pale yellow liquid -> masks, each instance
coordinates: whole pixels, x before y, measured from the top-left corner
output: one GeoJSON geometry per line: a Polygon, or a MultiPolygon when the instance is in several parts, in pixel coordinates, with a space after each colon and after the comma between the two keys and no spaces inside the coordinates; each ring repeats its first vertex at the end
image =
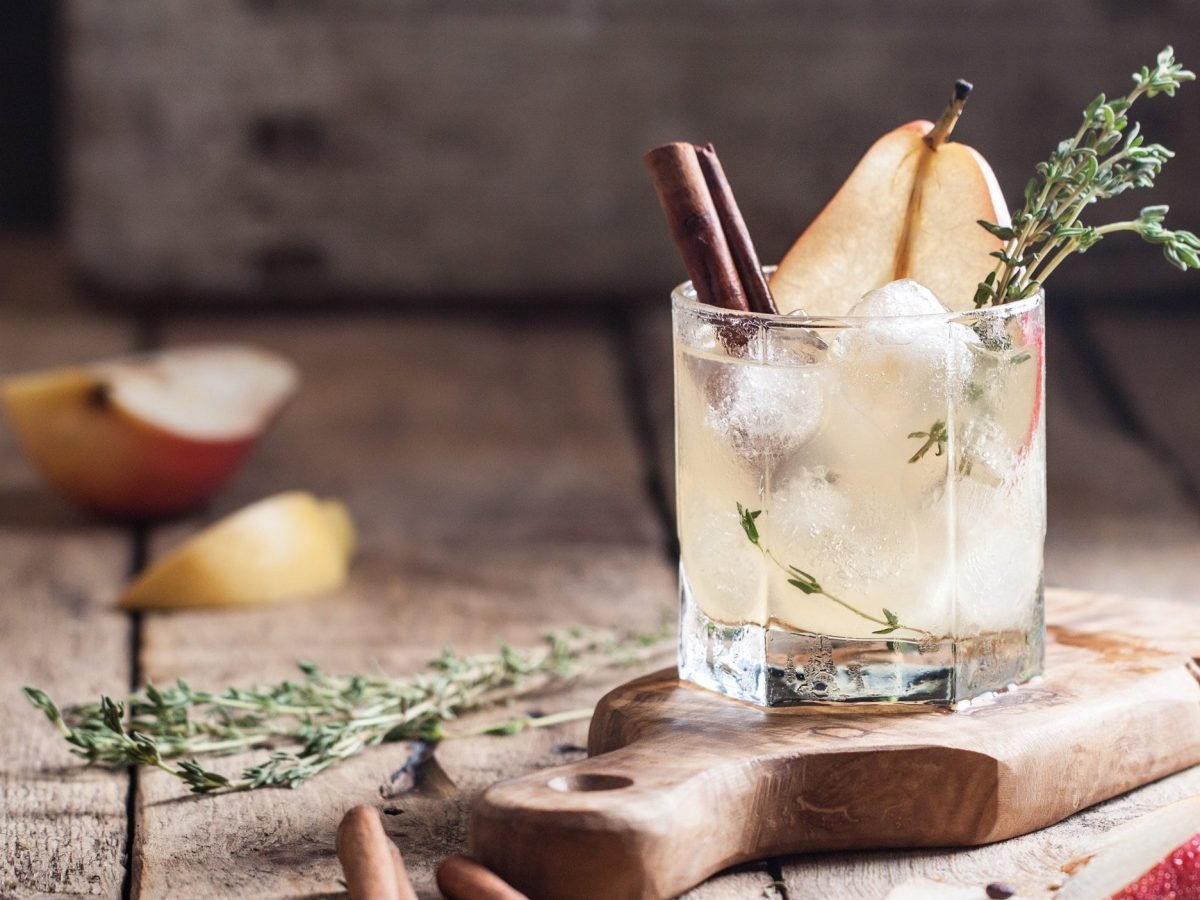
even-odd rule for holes
{"type": "Polygon", "coordinates": [[[958,637],[1027,629],[1038,614],[1046,516],[1039,312],[1007,323],[1013,347],[990,351],[966,325],[943,320],[873,333],[869,328],[821,330],[829,350],[793,353],[770,343],[751,360],[734,358],[715,332],[692,332],[690,341],[677,340],[676,383],[678,520],[684,576],[704,614],[720,623],[769,625],[845,638],[869,638],[882,626],[818,594],[805,594],[788,583],[789,576],[749,541],[738,518],[737,504],[763,512],[756,521],[762,544],[784,566],[798,566],[818,580],[824,590],[876,619],[888,608],[910,629],[894,633],[895,638],[958,637]],[[908,434],[928,430],[940,419],[949,433],[941,457],[932,449],[913,464],[908,461],[924,441],[908,434]]]}

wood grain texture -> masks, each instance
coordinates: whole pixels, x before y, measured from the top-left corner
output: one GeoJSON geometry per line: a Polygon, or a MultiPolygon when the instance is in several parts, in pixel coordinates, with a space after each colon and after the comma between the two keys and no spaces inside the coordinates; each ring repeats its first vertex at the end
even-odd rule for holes
{"type": "MultiPolygon", "coordinates": [[[[349,585],[333,597],[293,606],[228,613],[210,611],[146,616],[143,661],[147,677],[161,681],[181,674],[197,685],[219,686],[290,675],[298,658],[312,659],[332,671],[414,671],[450,642],[460,651],[534,642],[548,629],[580,622],[656,626],[674,607],[674,577],[662,551],[662,531],[642,493],[642,464],[630,433],[608,337],[597,320],[484,321],[452,317],[379,320],[271,320],[267,323],[203,322],[168,328],[169,342],[221,338],[259,341],[297,361],[304,381],[298,398],[212,515],[279,489],[301,487],[343,498],[357,519],[361,548],[349,585]]],[[[137,896],[290,896],[337,888],[332,833],[343,811],[360,802],[392,809],[385,817],[422,896],[433,896],[433,870],[442,857],[462,850],[466,809],[477,792],[495,780],[569,758],[554,747],[583,741],[582,725],[508,737],[446,742],[436,756],[454,791],[418,791],[381,803],[378,789],[411,751],[405,744],[379,748],[293,791],[181,800],[179,784],[148,772],[139,790],[135,864],[137,896]]],[[[592,703],[627,672],[522,705],[552,711],[592,703]]],[[[154,552],[179,540],[195,522],[156,534],[154,552]]],[[[236,756],[224,764],[235,770],[247,760],[236,756]]],[[[485,721],[512,714],[492,710],[485,721]]]]}
{"type": "MultiPolygon", "coordinates": [[[[122,696],[130,678],[130,633],[127,618],[111,606],[129,565],[132,543],[124,530],[102,525],[73,510],[44,484],[16,448],[14,436],[0,422],[0,717],[6,724],[0,732],[0,897],[28,897],[61,894],[119,895],[124,872],[123,857],[126,840],[127,774],[83,769],[60,737],[18,692],[21,685],[37,685],[62,703],[93,699],[103,692],[122,696]]],[[[0,314],[0,375],[121,352],[130,346],[132,331],[91,317],[46,315],[44,309],[37,318],[6,311],[0,314]]],[[[0,264],[0,291],[9,297],[29,286],[8,265],[0,264]]],[[[32,302],[27,299],[13,299],[18,308],[32,302]]]]}
{"type": "MultiPolygon", "coordinates": [[[[632,3],[627,0],[533,0],[502,9],[482,2],[211,3],[204,0],[127,0],[119,13],[89,0],[66,3],[70,231],[74,260],[94,280],[116,290],[159,291],[159,306],[178,305],[180,290],[230,293],[241,304],[269,305],[271,295],[344,302],[348,292],[419,300],[431,293],[484,297],[647,296],[648,287],[683,280],[638,157],[649,147],[671,140],[715,141],[765,263],[777,260],[878,136],[907,120],[936,116],[954,77],[967,77],[979,87],[955,135],[988,156],[1013,201],[1040,159],[1076,127],[1080,109],[1101,90],[1112,96],[1171,38],[1189,66],[1200,55],[1195,8],[1179,1],[1136,11],[1104,0],[1022,1],[978,6],[967,29],[935,0],[784,3],[774,0],[632,3]]],[[[1187,280],[1134,241],[1112,240],[1083,265],[1063,267],[1055,281],[1106,291],[1187,288],[1187,280]]],[[[1169,108],[1147,112],[1147,134],[1180,152],[1160,180],[1182,224],[1200,218],[1194,131],[1200,92],[1185,89],[1169,108]]]]}
{"type": "Polygon", "coordinates": [[[671,897],[731,863],[788,853],[885,847],[933,847],[986,844],[1032,831],[1133,787],[1200,763],[1200,687],[1193,657],[1200,654],[1200,622],[1189,606],[1140,603],[1118,596],[1052,592],[1049,597],[1046,676],[1020,689],[949,714],[934,710],[827,707],[770,713],[678,682],[672,669],[644,677],[612,691],[599,704],[589,734],[589,759],[496,786],[484,793],[470,820],[472,853],[532,897],[671,897]]]}
{"type": "Polygon", "coordinates": [[[1185,797],[1200,795],[1200,767],[1194,767],[1090,808],[1050,828],[983,847],[963,849],[892,850],[863,853],[835,853],[786,858],[782,863],[789,900],[822,900],[831,896],[881,900],[897,887],[924,879],[974,892],[972,897],[982,900],[984,886],[997,880],[1015,886],[1021,898],[1049,898],[1065,878],[1061,867],[1074,858],[1090,851],[1106,831],[1121,823],[1185,797]]]}
{"type": "Polygon", "coordinates": [[[1200,314],[1195,307],[1183,306],[1156,310],[1114,309],[1097,311],[1090,317],[1091,339],[1103,370],[1109,373],[1134,426],[1142,430],[1168,464],[1172,466],[1193,496],[1200,494],[1200,397],[1190,384],[1196,377],[1195,349],[1200,338],[1200,314]]]}
{"type": "MultiPolygon", "coordinates": [[[[1128,429],[1098,379],[1099,373],[1087,358],[1085,338],[1097,314],[1078,307],[1051,315],[1047,329],[1047,429],[1049,526],[1046,550],[1047,583],[1058,585],[1200,602],[1200,568],[1188,563],[1200,553],[1200,512],[1182,491],[1177,474],[1146,440],[1128,429]]],[[[1171,343],[1168,329],[1163,332],[1164,347],[1157,351],[1179,368],[1188,364],[1185,348],[1171,343]]],[[[1189,420],[1183,414],[1163,414],[1163,426],[1185,433],[1189,420]]]]}

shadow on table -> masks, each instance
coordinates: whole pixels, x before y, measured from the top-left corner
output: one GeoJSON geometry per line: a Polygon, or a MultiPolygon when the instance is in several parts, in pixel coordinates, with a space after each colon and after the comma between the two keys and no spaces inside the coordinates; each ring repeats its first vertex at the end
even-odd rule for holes
{"type": "Polygon", "coordinates": [[[72,506],[48,487],[0,487],[0,529],[48,531],[59,531],[72,530],[105,524],[100,518],[72,506]]]}

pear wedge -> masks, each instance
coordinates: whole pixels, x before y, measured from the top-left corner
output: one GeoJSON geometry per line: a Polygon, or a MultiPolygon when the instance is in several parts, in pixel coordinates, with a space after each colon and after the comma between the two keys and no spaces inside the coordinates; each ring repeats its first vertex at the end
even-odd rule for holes
{"type": "Polygon", "coordinates": [[[937,123],[921,120],[910,122],[884,135],[868,150],[837,193],[786,254],[769,284],[781,314],[803,309],[808,315],[844,316],[864,294],[896,279],[911,278],[926,286],[951,310],[971,309],[977,285],[997,263],[991,255],[1003,242],[977,224],[979,219],[1009,225],[1008,208],[992,170],[984,158],[971,147],[947,139],[962,110],[970,85],[959,81],[953,99],[937,123]]]}
{"type": "Polygon", "coordinates": [[[118,602],[126,610],[165,609],[187,607],[227,607],[275,603],[331,591],[344,583],[355,544],[354,526],[346,508],[338,502],[319,499],[305,492],[287,492],[261,500],[213,524],[156,562],[126,588],[118,602]]]}

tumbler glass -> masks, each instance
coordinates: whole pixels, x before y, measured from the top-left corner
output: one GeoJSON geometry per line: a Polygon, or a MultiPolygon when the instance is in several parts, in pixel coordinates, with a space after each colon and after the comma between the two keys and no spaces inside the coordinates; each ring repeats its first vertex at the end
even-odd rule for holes
{"type": "Polygon", "coordinates": [[[732,312],[699,303],[689,283],[673,292],[677,508],[681,561],[680,676],[699,685],[767,707],[815,702],[908,701],[950,705],[1027,680],[1041,671],[1044,637],[1042,570],[1045,529],[1044,346],[1043,295],[975,311],[925,315],[833,318],[732,312]]]}

